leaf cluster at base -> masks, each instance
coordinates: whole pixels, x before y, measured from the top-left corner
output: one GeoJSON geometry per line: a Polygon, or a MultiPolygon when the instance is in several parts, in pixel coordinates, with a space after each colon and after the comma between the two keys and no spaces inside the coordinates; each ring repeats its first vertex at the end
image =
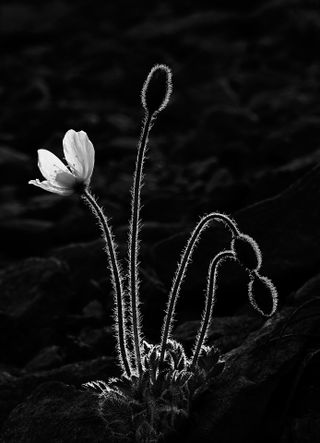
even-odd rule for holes
{"type": "Polygon", "coordinates": [[[175,432],[189,415],[191,400],[200,395],[212,382],[214,377],[222,372],[224,365],[219,352],[215,347],[204,346],[196,366],[192,366],[191,361],[187,358],[183,346],[175,340],[169,340],[166,349],[165,358],[159,369],[160,346],[143,342],[143,351],[144,351],[142,376],[133,375],[129,378],[125,377],[110,379],[106,382],[98,381],[86,383],[85,387],[96,392],[99,397],[100,414],[109,430],[113,442],[157,442],[162,441],[169,435],[175,432]]]}

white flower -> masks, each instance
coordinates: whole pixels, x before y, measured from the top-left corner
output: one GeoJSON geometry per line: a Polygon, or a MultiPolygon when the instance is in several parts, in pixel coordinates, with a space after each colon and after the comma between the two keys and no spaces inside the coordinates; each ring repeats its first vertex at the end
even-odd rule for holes
{"type": "Polygon", "coordinates": [[[39,187],[47,191],[63,195],[70,195],[82,187],[86,187],[89,185],[94,165],[94,160],[95,154],[93,145],[84,131],[77,132],[73,130],[66,131],[63,141],[63,146],[64,156],[68,166],[67,166],[55,155],[51,152],[45,149],[38,149],[38,166],[43,176],[47,180],[41,181],[38,179],[29,181],[29,183],[39,187]]]}

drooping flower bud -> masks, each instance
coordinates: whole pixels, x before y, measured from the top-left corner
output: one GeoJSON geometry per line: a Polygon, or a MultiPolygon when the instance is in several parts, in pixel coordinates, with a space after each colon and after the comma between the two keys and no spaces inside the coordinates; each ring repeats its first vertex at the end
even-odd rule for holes
{"type": "Polygon", "coordinates": [[[248,286],[249,299],[253,307],[261,314],[266,317],[269,317],[273,315],[277,308],[278,300],[278,294],[276,289],[274,285],[270,279],[264,276],[262,276],[257,272],[253,272],[251,275],[251,279],[248,286]]]}
{"type": "Polygon", "coordinates": [[[244,267],[250,272],[257,271],[260,269],[262,262],[262,257],[260,249],[257,243],[253,238],[248,235],[240,233],[242,234],[234,237],[231,243],[231,247],[237,258],[244,267]]]}
{"type": "Polygon", "coordinates": [[[166,107],[169,101],[172,90],[172,73],[169,67],[165,65],[161,64],[157,64],[152,68],[147,77],[144,83],[141,93],[141,99],[143,107],[150,115],[155,115],[157,114],[166,107]]]}

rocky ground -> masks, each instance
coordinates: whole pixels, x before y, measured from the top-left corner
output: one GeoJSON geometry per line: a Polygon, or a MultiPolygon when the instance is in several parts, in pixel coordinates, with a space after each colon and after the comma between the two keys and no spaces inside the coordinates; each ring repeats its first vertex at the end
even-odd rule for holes
{"type": "MultiPolygon", "coordinates": [[[[231,214],[244,232],[256,238],[263,252],[263,273],[273,279],[280,296],[278,312],[266,322],[248,305],[245,274],[236,265],[226,265],[220,274],[218,297],[209,342],[220,347],[227,365],[212,387],[193,406],[188,420],[176,433],[185,441],[310,443],[320,440],[319,385],[320,245],[320,9],[317,1],[278,0],[237,2],[231,0],[196,4],[186,0],[183,7],[173,2],[136,2],[134,7],[126,2],[14,1],[1,5],[2,76],[0,91],[0,233],[0,328],[0,418],[3,442],[108,442],[107,431],[97,412],[96,397],[81,388],[83,382],[119,375],[112,333],[112,297],[103,248],[94,219],[77,197],[62,198],[26,184],[38,176],[36,150],[45,147],[62,156],[61,140],[67,129],[86,130],[95,147],[97,160],[91,186],[112,221],[124,264],[132,177],[142,115],[138,92],[152,64],[165,62],[173,69],[174,91],[169,107],[160,115],[151,136],[143,194],[141,264],[143,325],[147,339],[157,343],[170,284],[181,249],[200,215],[217,210],[231,214]]],[[[196,252],[179,302],[175,335],[190,351],[200,320],[208,261],[231,240],[220,227],[206,231],[196,252]]]]}

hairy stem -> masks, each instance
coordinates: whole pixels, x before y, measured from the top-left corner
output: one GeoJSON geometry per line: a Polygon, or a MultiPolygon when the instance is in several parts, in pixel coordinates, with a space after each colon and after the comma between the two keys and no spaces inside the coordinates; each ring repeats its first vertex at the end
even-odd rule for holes
{"type": "Polygon", "coordinates": [[[115,325],[116,335],[119,353],[120,364],[129,378],[131,375],[131,371],[126,342],[126,331],[124,305],[124,300],[121,274],[116,252],[116,248],[112,233],[106,217],[94,198],[91,194],[88,189],[85,189],[81,196],[91,209],[93,213],[97,218],[102,232],[103,239],[105,240],[109,266],[111,273],[111,277],[115,298],[115,325]]]}
{"type": "Polygon", "coordinates": [[[163,325],[161,339],[161,347],[159,365],[161,364],[164,358],[167,341],[171,333],[174,317],[176,303],[178,298],[182,282],[185,276],[188,264],[189,264],[195,246],[199,240],[201,234],[208,226],[210,222],[215,221],[223,222],[230,230],[233,236],[239,235],[239,231],[235,223],[226,215],[214,212],[203,217],[197,225],[192,233],[182,254],[173,282],[169,295],[169,299],[167,305],[166,313],[163,325]]]}
{"type": "Polygon", "coordinates": [[[235,258],[235,254],[231,250],[219,252],[210,263],[208,273],[207,285],[206,294],[205,305],[199,330],[196,340],[193,352],[191,369],[193,369],[196,365],[201,352],[201,349],[204,344],[207,337],[209,327],[211,321],[213,308],[215,300],[215,294],[217,286],[216,282],[217,278],[218,270],[219,265],[227,258],[235,258]]]}
{"type": "Polygon", "coordinates": [[[129,261],[128,283],[129,287],[130,307],[131,324],[135,361],[135,365],[138,371],[139,377],[142,373],[141,352],[141,315],[139,311],[139,283],[138,266],[139,236],[140,213],[141,205],[141,192],[143,176],[143,167],[149,134],[151,129],[153,117],[146,113],[141,135],[139,143],[132,192],[131,217],[130,224],[129,247],[128,255],[129,261]]]}

